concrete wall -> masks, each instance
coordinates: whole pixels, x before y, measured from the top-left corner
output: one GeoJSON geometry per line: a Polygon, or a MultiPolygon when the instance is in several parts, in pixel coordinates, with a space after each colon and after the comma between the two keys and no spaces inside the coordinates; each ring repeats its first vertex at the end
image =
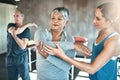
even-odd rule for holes
{"type": "MultiPolygon", "coordinates": [[[[51,27],[49,25],[50,18],[50,14],[52,10],[56,7],[60,6],[64,6],[64,7],[68,8],[71,14],[71,19],[68,25],[65,30],[71,34],[75,36],[84,36],[88,38],[89,40],[89,45],[91,48],[91,45],[95,37],[96,32],[92,22],[93,18],[94,8],[95,10],[95,4],[94,0],[22,0],[22,1],[18,3],[18,7],[24,12],[26,16],[25,23],[31,22],[35,22],[39,27],[39,28],[43,28],[43,29],[51,27]]],[[[31,30],[32,35],[31,39],[33,39],[34,35],[34,32],[37,30],[34,28],[32,28],[32,32],[31,30]]]]}
{"type": "MultiPolygon", "coordinates": [[[[43,29],[51,27],[49,25],[50,18],[50,14],[52,10],[56,7],[60,6],[64,6],[64,7],[68,8],[71,14],[71,18],[68,25],[65,30],[74,36],[83,36],[87,37],[89,42],[88,46],[91,48],[93,42],[96,37],[97,30],[94,28],[93,23],[94,11],[96,7],[97,6],[105,2],[111,1],[109,0],[20,0],[22,1],[17,3],[18,7],[18,8],[22,9],[22,10],[25,14],[25,23],[31,22],[35,22],[39,27],[39,28],[43,28],[43,29]]],[[[1,10],[0,17],[0,51],[6,51],[6,40],[7,42],[6,35],[6,27],[8,23],[12,21],[13,17],[13,14],[15,7],[16,6],[5,4],[0,3],[0,12],[1,10]]],[[[31,35],[32,35],[31,39],[35,38],[34,37],[34,33],[36,30],[36,28],[31,28],[31,35]]],[[[119,26],[117,26],[117,30],[120,30],[119,26]]],[[[116,1],[120,2],[120,0],[114,0],[116,1]]],[[[120,20],[118,20],[118,23],[120,23],[120,20]]]]}
{"type": "MultiPolygon", "coordinates": [[[[91,47],[93,42],[96,37],[96,34],[97,32],[94,27],[93,22],[94,13],[96,6],[100,5],[101,4],[106,2],[110,2],[110,0],[20,0],[22,1],[18,3],[18,7],[21,9],[22,9],[26,16],[25,23],[31,22],[35,22],[39,27],[39,28],[43,28],[43,29],[51,27],[49,25],[50,18],[50,14],[52,10],[56,7],[60,6],[64,6],[64,7],[68,8],[71,14],[71,19],[68,26],[67,26],[65,30],[71,34],[75,36],[84,36],[88,38],[89,42],[88,46],[91,47]]],[[[33,28],[31,30],[32,35],[31,39],[33,39],[34,35],[34,33],[36,30],[37,29],[33,28]]],[[[120,3],[120,0],[112,0],[112,2],[115,2],[120,3]]],[[[117,31],[118,29],[120,33],[120,27],[119,29],[117,25],[117,31]]],[[[120,23],[120,19],[119,22],[117,23],[120,23]]]]}
{"type": "Polygon", "coordinates": [[[13,13],[16,7],[13,5],[11,5],[0,3],[0,54],[6,52],[7,50],[7,25],[9,22],[13,22],[13,13]]]}

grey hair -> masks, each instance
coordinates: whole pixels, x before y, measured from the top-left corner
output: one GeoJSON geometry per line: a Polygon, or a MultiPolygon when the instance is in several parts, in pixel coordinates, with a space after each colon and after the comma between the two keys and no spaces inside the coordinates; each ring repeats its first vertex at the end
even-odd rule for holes
{"type": "Polygon", "coordinates": [[[70,14],[68,9],[63,7],[58,7],[54,9],[53,10],[51,14],[52,16],[53,14],[53,13],[57,12],[61,13],[65,20],[69,20],[70,18],[70,14]]]}
{"type": "Polygon", "coordinates": [[[15,9],[20,12],[22,17],[24,17],[24,13],[22,12],[23,11],[17,8],[15,9]]]}

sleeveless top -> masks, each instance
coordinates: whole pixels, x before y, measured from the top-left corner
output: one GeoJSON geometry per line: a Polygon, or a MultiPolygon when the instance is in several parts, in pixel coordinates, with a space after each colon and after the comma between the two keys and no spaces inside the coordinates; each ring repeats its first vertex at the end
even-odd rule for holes
{"type": "MultiPolygon", "coordinates": [[[[90,74],[89,76],[90,80],[117,80],[117,57],[112,57],[109,62],[108,62],[98,71],[94,74],[90,74]]],[[[114,32],[110,34],[102,40],[102,41],[97,44],[94,43],[93,45],[93,49],[92,52],[93,50],[92,54],[91,63],[93,62],[95,58],[99,55],[99,53],[103,50],[105,41],[109,39],[111,37],[117,34],[118,33],[114,32]]]]}

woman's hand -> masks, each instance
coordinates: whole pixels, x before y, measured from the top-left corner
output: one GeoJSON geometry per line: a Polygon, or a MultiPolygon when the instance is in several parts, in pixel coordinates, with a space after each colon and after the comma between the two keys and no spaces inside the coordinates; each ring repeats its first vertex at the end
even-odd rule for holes
{"type": "Polygon", "coordinates": [[[51,47],[47,45],[46,45],[43,47],[45,52],[51,55],[55,55],[62,58],[65,56],[66,56],[64,52],[59,45],[60,44],[56,44],[56,48],[51,47]]]}
{"type": "Polygon", "coordinates": [[[38,53],[44,57],[45,58],[49,57],[48,56],[48,55],[43,49],[42,45],[42,41],[39,41],[37,47],[38,53]]]}
{"type": "Polygon", "coordinates": [[[88,47],[81,43],[77,42],[75,42],[74,45],[75,50],[79,52],[85,56],[90,57],[92,55],[91,52],[91,51],[88,47]]]}

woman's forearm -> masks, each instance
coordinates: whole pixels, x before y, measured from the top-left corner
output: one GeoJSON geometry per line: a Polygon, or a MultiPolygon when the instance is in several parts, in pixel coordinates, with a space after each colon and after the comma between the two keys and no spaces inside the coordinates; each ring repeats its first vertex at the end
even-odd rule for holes
{"type": "Polygon", "coordinates": [[[64,61],[68,62],[68,63],[73,65],[77,68],[88,73],[93,74],[96,72],[93,67],[92,64],[83,62],[81,61],[76,60],[71,58],[66,55],[62,55],[61,57],[64,61]]]}

